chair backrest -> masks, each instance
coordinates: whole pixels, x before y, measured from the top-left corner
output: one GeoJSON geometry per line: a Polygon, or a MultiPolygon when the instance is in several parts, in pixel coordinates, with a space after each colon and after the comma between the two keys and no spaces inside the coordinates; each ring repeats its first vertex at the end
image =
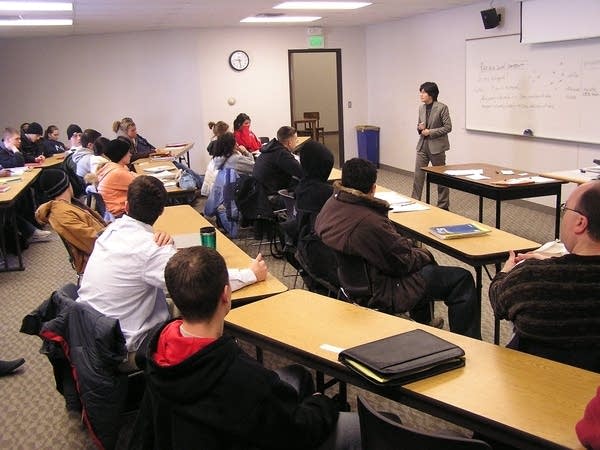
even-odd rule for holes
{"type": "Polygon", "coordinates": [[[106,223],[111,222],[115,220],[114,216],[107,210],[103,199],[100,193],[98,193],[96,187],[92,185],[86,186],[86,205],[96,211],[103,218],[106,223]]]}
{"type": "Polygon", "coordinates": [[[304,112],[303,114],[303,118],[308,119],[316,119],[317,121],[317,127],[319,126],[320,114],[319,112],[304,112]]]}
{"type": "Polygon", "coordinates": [[[376,411],[359,396],[357,400],[357,407],[360,421],[362,448],[366,449],[389,450],[396,450],[400,449],[407,450],[437,449],[452,450],[491,450],[491,446],[483,441],[454,436],[449,436],[418,431],[401,423],[390,419],[376,411]]]}
{"type": "Polygon", "coordinates": [[[278,195],[282,197],[286,210],[287,218],[292,219],[296,217],[295,200],[295,196],[294,192],[289,191],[286,189],[282,189],[278,191],[278,195]]]}
{"type": "Polygon", "coordinates": [[[269,142],[270,140],[270,138],[265,136],[260,136],[259,139],[262,145],[263,143],[263,145],[269,142]]]}
{"type": "Polygon", "coordinates": [[[347,300],[358,304],[365,305],[372,296],[372,290],[366,262],[362,257],[343,253],[335,250],[337,265],[337,272],[341,290],[347,300]]]}

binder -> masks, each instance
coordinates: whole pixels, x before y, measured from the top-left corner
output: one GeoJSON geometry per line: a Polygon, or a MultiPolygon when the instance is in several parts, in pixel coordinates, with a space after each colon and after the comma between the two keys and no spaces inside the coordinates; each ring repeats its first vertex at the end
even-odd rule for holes
{"type": "Polygon", "coordinates": [[[339,353],[338,360],[360,375],[375,384],[384,386],[404,384],[451,370],[465,365],[464,350],[456,345],[420,329],[414,330],[350,348],[339,353]]]}
{"type": "Polygon", "coordinates": [[[430,233],[441,239],[453,239],[484,235],[491,232],[491,229],[486,228],[474,223],[467,223],[465,224],[433,227],[429,229],[430,233]]]}

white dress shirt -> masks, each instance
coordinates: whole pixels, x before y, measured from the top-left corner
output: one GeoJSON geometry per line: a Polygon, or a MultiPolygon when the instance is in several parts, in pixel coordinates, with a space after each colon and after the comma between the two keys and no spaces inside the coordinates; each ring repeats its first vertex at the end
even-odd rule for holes
{"type": "MultiPolygon", "coordinates": [[[[97,240],[81,281],[78,301],[87,303],[106,316],[118,319],[129,352],[136,351],[147,333],[151,328],[169,318],[165,295],[164,269],[169,259],[177,251],[173,245],[159,247],[154,240],[154,232],[151,226],[125,215],[111,224],[97,240]]],[[[235,290],[257,281],[251,269],[229,270],[231,289],[235,290]]]]}

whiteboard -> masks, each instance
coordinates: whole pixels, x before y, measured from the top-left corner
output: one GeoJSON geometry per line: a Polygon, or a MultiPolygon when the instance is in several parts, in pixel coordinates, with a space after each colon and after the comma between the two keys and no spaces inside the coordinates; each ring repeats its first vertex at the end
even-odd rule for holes
{"type": "Polygon", "coordinates": [[[466,41],[466,129],[521,135],[527,130],[532,130],[533,136],[538,137],[600,144],[600,38],[583,40],[541,44],[520,44],[518,35],[503,36],[466,41]]]}

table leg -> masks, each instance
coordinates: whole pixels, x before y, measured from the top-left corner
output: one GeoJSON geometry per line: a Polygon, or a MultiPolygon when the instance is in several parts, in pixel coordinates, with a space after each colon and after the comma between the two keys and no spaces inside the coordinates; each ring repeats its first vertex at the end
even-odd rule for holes
{"type": "Polygon", "coordinates": [[[500,229],[501,217],[501,200],[496,200],[496,223],[495,227],[498,229],[500,229]]]}
{"type": "Polygon", "coordinates": [[[559,189],[556,196],[555,223],[555,239],[558,239],[560,235],[560,216],[561,194],[561,188],[559,185],[559,189]]]}
{"type": "Polygon", "coordinates": [[[479,199],[479,222],[483,223],[483,197],[480,196],[479,199]]]}
{"type": "Polygon", "coordinates": [[[426,195],[425,202],[428,204],[430,204],[430,189],[431,183],[430,178],[428,172],[426,175],[426,195]]]}
{"type": "Polygon", "coordinates": [[[21,271],[25,269],[22,256],[22,250],[20,245],[18,227],[17,228],[16,210],[15,206],[10,206],[12,207],[2,209],[0,213],[0,232],[2,235],[0,238],[1,251],[0,252],[4,258],[4,268],[0,270],[0,272],[7,271],[21,271]],[[6,244],[6,236],[5,231],[9,233],[11,229],[14,240],[16,251],[19,263],[17,267],[13,268],[9,267],[9,259],[6,244]]]}

